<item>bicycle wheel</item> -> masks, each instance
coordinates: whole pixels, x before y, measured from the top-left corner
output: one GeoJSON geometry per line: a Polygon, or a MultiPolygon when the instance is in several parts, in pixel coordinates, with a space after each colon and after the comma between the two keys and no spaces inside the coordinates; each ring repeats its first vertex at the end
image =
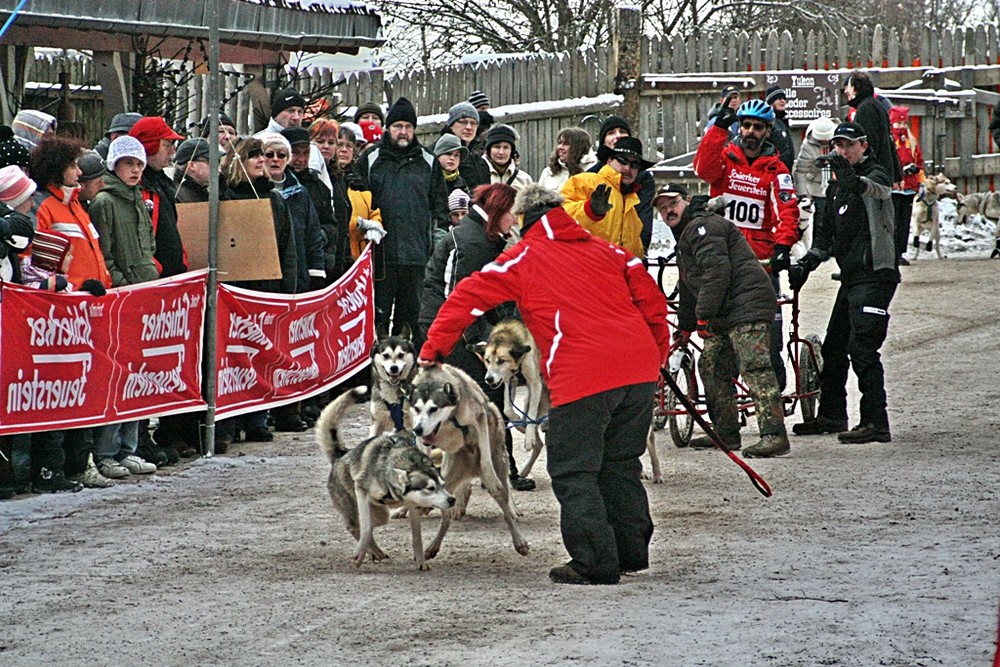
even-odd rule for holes
{"type": "MultiPolygon", "coordinates": [[[[691,439],[694,423],[694,418],[679,401],[673,392],[669,391],[667,396],[666,405],[668,411],[672,413],[669,417],[669,428],[672,439],[676,447],[687,447],[691,439]]],[[[696,405],[697,395],[697,385],[695,381],[691,356],[684,356],[678,369],[670,375],[679,388],[688,398],[692,405],[696,405]]]]}
{"type": "Polygon", "coordinates": [[[816,418],[816,408],[818,399],[820,366],[821,360],[820,354],[821,342],[817,334],[812,334],[806,337],[806,342],[800,343],[799,349],[798,384],[803,394],[817,392],[813,395],[805,397],[800,399],[801,412],[804,422],[816,418]]]}

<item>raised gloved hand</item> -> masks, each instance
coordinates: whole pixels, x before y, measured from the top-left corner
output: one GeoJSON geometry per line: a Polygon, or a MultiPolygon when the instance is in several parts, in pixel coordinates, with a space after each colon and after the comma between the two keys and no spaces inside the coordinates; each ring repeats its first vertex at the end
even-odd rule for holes
{"type": "Polygon", "coordinates": [[[714,120],[714,124],[719,127],[724,129],[729,130],[732,125],[738,122],[738,117],[735,111],[727,105],[724,105],[720,110],[714,120]]]}
{"type": "Polygon", "coordinates": [[[773,272],[778,272],[789,269],[791,265],[790,251],[791,247],[781,244],[775,244],[770,265],[773,272]]]}
{"type": "Polygon", "coordinates": [[[697,320],[697,333],[702,339],[706,340],[715,336],[710,332],[708,328],[710,324],[705,320],[697,320]]]}
{"type": "Polygon", "coordinates": [[[605,184],[600,184],[591,195],[589,201],[590,210],[598,217],[604,217],[612,208],[610,201],[611,187],[605,184]]]}
{"type": "Polygon", "coordinates": [[[365,239],[379,245],[387,233],[383,227],[377,222],[358,216],[358,222],[357,229],[364,232],[365,239]]]}
{"type": "Polygon", "coordinates": [[[83,281],[80,287],[80,291],[86,291],[97,297],[101,297],[107,294],[105,286],[98,280],[94,279],[88,279],[83,281]]]}

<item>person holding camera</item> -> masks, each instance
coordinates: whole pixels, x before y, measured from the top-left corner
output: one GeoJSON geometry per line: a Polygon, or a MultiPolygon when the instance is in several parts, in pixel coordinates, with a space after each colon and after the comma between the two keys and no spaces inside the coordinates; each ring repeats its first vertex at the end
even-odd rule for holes
{"type": "Polygon", "coordinates": [[[891,442],[880,350],[886,338],[889,319],[888,310],[900,279],[894,238],[894,223],[891,196],[892,180],[887,170],[873,158],[863,126],[849,121],[838,126],[832,140],[835,152],[816,159],[832,170],[832,179],[827,191],[827,206],[815,229],[812,247],[787,273],[792,290],[801,290],[811,272],[832,255],[838,263],[841,284],[835,299],[821,351],[823,366],[820,375],[820,399],[816,418],[793,426],[795,435],[815,435],[837,432],[840,442],[848,443],[891,442]],[[848,432],[847,393],[848,368],[853,368],[861,394],[859,424],[848,432]]]}

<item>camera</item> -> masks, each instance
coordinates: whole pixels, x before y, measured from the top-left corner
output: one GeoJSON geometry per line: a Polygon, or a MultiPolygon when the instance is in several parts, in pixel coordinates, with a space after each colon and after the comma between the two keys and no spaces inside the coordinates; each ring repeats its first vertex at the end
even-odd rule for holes
{"type": "Polygon", "coordinates": [[[814,159],[814,166],[820,169],[827,167],[832,167],[840,156],[835,153],[821,155],[814,159]]]}
{"type": "Polygon", "coordinates": [[[920,168],[916,163],[909,163],[903,170],[904,175],[914,175],[920,172],[920,168]]]}

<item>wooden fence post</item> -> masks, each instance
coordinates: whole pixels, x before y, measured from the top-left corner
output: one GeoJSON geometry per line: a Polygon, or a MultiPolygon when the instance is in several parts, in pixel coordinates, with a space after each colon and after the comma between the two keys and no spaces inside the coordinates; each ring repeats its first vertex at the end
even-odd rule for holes
{"type": "Polygon", "coordinates": [[[618,14],[618,21],[616,35],[616,66],[615,93],[624,95],[623,116],[629,123],[637,131],[640,117],[639,102],[639,84],[641,57],[641,12],[637,6],[620,7],[618,14]]]}

